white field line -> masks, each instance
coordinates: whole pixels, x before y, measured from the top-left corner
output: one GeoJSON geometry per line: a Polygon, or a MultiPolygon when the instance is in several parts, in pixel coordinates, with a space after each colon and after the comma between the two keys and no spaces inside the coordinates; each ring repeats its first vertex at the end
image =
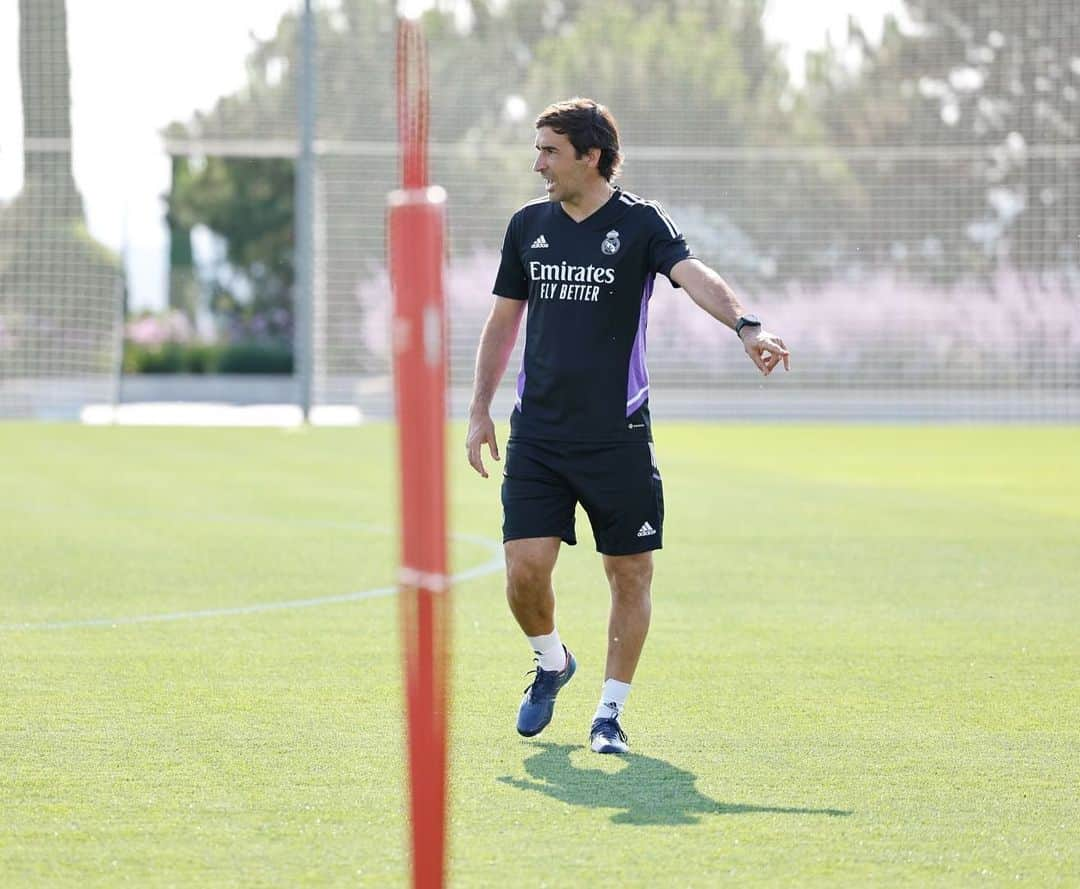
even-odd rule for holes
{"type": "MultiPolygon", "coordinates": [[[[158,623],[245,615],[345,603],[394,595],[398,592],[398,586],[386,586],[362,591],[302,599],[257,603],[250,605],[153,614],[60,621],[0,624],[0,631],[35,630],[54,630],[75,628],[116,627],[135,624],[158,623]]],[[[492,539],[473,535],[451,534],[452,539],[481,546],[489,550],[493,557],[487,561],[452,575],[451,582],[456,584],[498,572],[505,566],[501,544],[492,539]]],[[[365,526],[365,530],[389,533],[388,529],[365,526]]],[[[338,526],[346,523],[313,522],[309,524],[338,526]]],[[[214,517],[203,517],[204,521],[214,521],[214,517]]],[[[353,530],[358,525],[346,525],[353,530]]]]}

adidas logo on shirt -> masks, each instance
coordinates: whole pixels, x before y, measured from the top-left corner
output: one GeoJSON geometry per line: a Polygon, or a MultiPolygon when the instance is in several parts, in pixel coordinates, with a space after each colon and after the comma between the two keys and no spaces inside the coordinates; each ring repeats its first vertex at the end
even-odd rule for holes
{"type": "Polygon", "coordinates": [[[545,235],[541,235],[531,244],[531,248],[545,248],[549,247],[549,243],[546,240],[545,235]]]}
{"type": "Polygon", "coordinates": [[[637,537],[642,537],[654,535],[658,532],[646,521],[641,527],[637,533],[637,537]]]}

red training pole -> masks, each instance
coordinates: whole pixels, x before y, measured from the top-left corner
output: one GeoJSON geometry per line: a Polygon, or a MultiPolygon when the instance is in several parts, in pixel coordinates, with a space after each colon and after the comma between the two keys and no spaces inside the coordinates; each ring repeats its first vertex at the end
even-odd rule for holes
{"type": "Polygon", "coordinates": [[[419,23],[398,21],[398,119],[402,156],[402,189],[391,193],[388,200],[389,263],[393,296],[392,342],[400,461],[401,555],[399,590],[408,720],[408,747],[413,885],[419,889],[440,889],[444,884],[446,850],[449,599],[446,504],[445,437],[447,366],[443,268],[446,193],[441,188],[427,186],[428,77],[426,55],[419,23]]]}
{"type": "Polygon", "coordinates": [[[443,886],[445,860],[447,707],[449,616],[445,463],[446,347],[442,260],[445,193],[440,187],[391,192],[389,218],[391,270],[394,303],[392,336],[399,444],[402,529],[399,589],[405,657],[408,721],[408,752],[411,798],[413,885],[425,889],[443,886]]]}

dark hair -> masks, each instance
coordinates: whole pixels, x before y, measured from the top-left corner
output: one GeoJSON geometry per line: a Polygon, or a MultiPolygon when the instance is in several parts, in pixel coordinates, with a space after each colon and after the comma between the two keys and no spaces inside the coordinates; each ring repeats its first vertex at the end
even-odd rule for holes
{"type": "Polygon", "coordinates": [[[588,98],[575,97],[548,106],[535,121],[535,128],[547,127],[567,137],[579,158],[593,148],[599,148],[601,153],[598,168],[599,174],[609,181],[618,177],[622,160],[619,144],[618,128],[614,117],[606,107],[588,98]]]}

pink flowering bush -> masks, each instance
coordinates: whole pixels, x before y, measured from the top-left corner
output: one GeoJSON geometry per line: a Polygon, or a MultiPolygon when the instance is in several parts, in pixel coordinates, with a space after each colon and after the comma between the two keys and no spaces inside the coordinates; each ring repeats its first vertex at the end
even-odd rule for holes
{"type": "MultiPolygon", "coordinates": [[[[858,281],[834,281],[814,286],[792,283],[741,295],[745,303],[764,318],[768,327],[781,335],[792,352],[793,372],[786,385],[857,387],[1023,387],[1080,388],[1080,291],[1064,276],[1040,280],[1004,270],[989,284],[969,282],[946,290],[881,274],[858,281]]],[[[648,326],[648,363],[652,379],[675,385],[722,385],[729,381],[756,379],[755,372],[730,330],[709,318],[684,292],[675,290],[661,275],[651,298],[648,326]]],[[[461,386],[470,382],[479,334],[491,305],[491,292],[499,260],[497,252],[480,252],[452,258],[447,271],[452,380],[461,386]]],[[[357,297],[364,308],[364,347],[383,368],[389,369],[390,288],[385,268],[358,286],[357,297]]],[[[509,371],[516,369],[522,335],[509,371]]]]}
{"type": "MultiPolygon", "coordinates": [[[[498,255],[477,252],[452,258],[446,271],[445,287],[447,291],[452,383],[466,385],[471,381],[476,348],[481,329],[491,307],[492,289],[498,264],[498,255]]],[[[376,371],[389,372],[390,358],[391,289],[387,269],[381,266],[370,279],[362,281],[357,291],[357,297],[362,307],[363,326],[362,333],[363,347],[366,351],[369,365],[376,371]]],[[[513,368],[520,359],[516,351],[510,361],[513,368]]]]}
{"type": "Polygon", "coordinates": [[[194,334],[192,326],[184,314],[174,309],[159,314],[145,313],[127,322],[125,329],[125,339],[136,345],[146,347],[160,347],[167,343],[188,343],[192,341],[194,334]]]}

